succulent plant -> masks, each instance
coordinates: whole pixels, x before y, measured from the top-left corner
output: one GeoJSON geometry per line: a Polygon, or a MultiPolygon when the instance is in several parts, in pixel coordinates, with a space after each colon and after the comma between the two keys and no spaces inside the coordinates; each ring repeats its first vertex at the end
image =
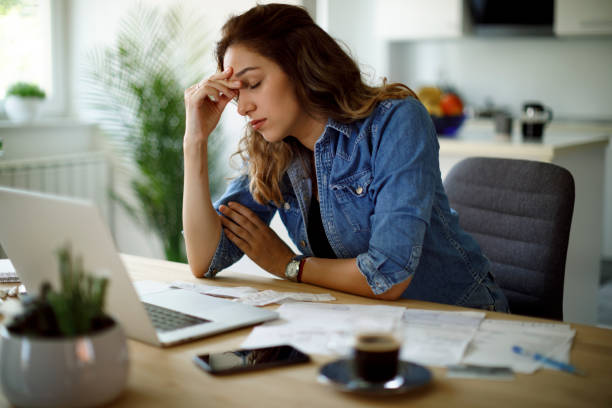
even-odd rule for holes
{"type": "Polygon", "coordinates": [[[31,83],[21,82],[17,82],[9,87],[6,94],[8,96],[15,96],[28,98],[35,98],[44,99],[46,95],[44,90],[41,89],[38,85],[31,83]]]}
{"type": "Polygon", "coordinates": [[[42,283],[39,296],[26,296],[22,297],[23,313],[13,318],[12,322],[7,327],[14,334],[42,337],[69,337],[81,335],[106,328],[113,324],[113,320],[104,313],[104,304],[108,282],[107,278],[94,276],[85,271],[81,257],[73,258],[71,248],[68,244],[57,252],[60,266],[60,291],[54,291],[48,282],[42,283]]]}

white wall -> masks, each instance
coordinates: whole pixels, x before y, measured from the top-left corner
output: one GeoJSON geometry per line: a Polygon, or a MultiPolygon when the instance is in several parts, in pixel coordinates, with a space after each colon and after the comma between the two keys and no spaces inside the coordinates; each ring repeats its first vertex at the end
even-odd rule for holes
{"type": "Polygon", "coordinates": [[[371,0],[318,0],[316,7],[316,18],[319,25],[324,29],[335,39],[348,48],[349,53],[357,62],[368,80],[372,83],[378,83],[382,77],[388,76],[389,66],[388,46],[386,42],[377,37],[375,31],[374,18],[376,11],[376,2],[371,0]]]}
{"type": "Polygon", "coordinates": [[[514,115],[518,115],[523,102],[529,100],[539,100],[552,108],[557,118],[576,120],[612,120],[612,38],[606,37],[578,38],[477,38],[397,43],[392,45],[392,77],[415,88],[425,84],[439,84],[442,80],[457,88],[467,102],[476,106],[483,106],[487,98],[497,105],[507,106],[514,115]]]}

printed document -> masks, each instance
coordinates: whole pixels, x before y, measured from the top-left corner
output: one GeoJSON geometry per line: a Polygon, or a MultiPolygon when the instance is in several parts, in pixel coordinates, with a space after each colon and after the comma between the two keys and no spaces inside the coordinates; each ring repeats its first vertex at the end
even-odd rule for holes
{"type": "Polygon", "coordinates": [[[513,345],[517,345],[550,358],[564,362],[569,362],[569,353],[575,332],[568,324],[545,323],[518,321],[490,319],[485,319],[482,323],[473,340],[467,349],[461,363],[483,366],[502,366],[511,367],[514,372],[530,374],[543,367],[540,362],[515,354],[512,350],[513,345]]]}
{"type": "Polygon", "coordinates": [[[374,305],[326,304],[296,302],[283,304],[276,310],[280,315],[280,320],[269,322],[254,328],[249,336],[241,346],[245,348],[261,347],[284,344],[290,344],[306,353],[330,355],[347,355],[351,352],[355,335],[360,332],[371,331],[393,331],[402,318],[405,308],[392,306],[374,305]]]}
{"type": "Polygon", "coordinates": [[[270,304],[294,301],[313,302],[333,301],[335,298],[329,294],[317,294],[298,292],[280,292],[272,290],[266,290],[260,291],[251,287],[222,287],[192,283],[190,282],[176,281],[171,284],[173,287],[195,291],[202,294],[221,297],[232,298],[239,302],[255,306],[264,306],[270,304]]]}
{"type": "Polygon", "coordinates": [[[443,366],[459,364],[469,343],[473,338],[485,316],[485,312],[460,312],[407,309],[401,322],[402,343],[400,359],[426,365],[443,366]]]}

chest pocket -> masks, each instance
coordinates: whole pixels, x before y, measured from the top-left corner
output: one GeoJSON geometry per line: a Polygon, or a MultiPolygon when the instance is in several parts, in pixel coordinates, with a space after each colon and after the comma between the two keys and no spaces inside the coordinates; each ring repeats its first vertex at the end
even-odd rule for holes
{"type": "Polygon", "coordinates": [[[372,179],[372,174],[371,170],[365,170],[350,176],[331,184],[331,188],[333,192],[338,205],[343,215],[354,231],[370,231],[370,217],[373,212],[373,204],[369,192],[372,179]]]}

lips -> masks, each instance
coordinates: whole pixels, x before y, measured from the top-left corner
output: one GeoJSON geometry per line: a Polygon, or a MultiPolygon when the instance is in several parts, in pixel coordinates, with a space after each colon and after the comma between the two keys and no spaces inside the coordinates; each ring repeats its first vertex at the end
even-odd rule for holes
{"type": "Polygon", "coordinates": [[[253,128],[255,130],[259,129],[264,123],[266,121],[265,117],[264,119],[261,119],[253,120],[250,122],[249,123],[253,128]]]}

